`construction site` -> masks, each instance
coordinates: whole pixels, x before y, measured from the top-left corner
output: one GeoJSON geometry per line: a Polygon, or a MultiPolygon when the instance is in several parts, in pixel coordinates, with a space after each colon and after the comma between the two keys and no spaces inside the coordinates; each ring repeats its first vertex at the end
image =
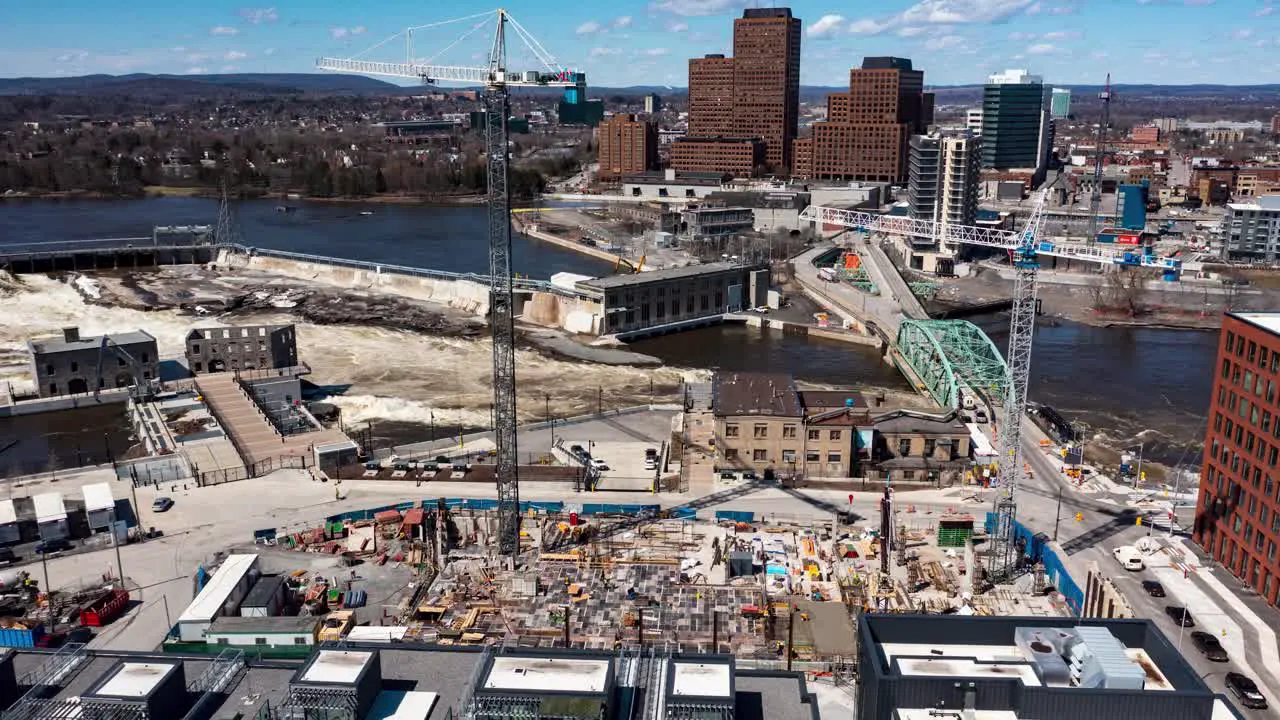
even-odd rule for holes
{"type": "Polygon", "coordinates": [[[980,555],[985,536],[970,514],[913,515],[894,525],[847,524],[845,515],[777,518],[761,523],[749,512],[719,511],[702,520],[696,512],[658,511],[656,506],[567,506],[556,503],[528,503],[520,533],[520,552],[514,567],[497,550],[499,513],[482,501],[442,499],[332,517],[316,527],[259,531],[257,541],[273,564],[288,574],[298,596],[292,604],[314,617],[326,640],[380,633],[392,638],[445,645],[614,650],[642,647],[678,652],[720,652],[782,668],[797,662],[813,672],[836,672],[854,662],[856,621],[863,612],[1067,616],[1071,608],[1034,566],[1014,584],[992,587],[984,581],[980,555]],[[291,560],[298,553],[322,557],[291,560]],[[386,598],[380,605],[366,598],[386,598]]]}

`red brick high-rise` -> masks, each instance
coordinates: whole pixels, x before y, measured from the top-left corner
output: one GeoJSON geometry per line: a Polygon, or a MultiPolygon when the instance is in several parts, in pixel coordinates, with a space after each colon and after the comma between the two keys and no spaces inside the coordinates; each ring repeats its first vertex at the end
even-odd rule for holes
{"type": "Polygon", "coordinates": [[[601,123],[598,128],[598,148],[599,178],[604,179],[616,179],[624,175],[656,170],[658,166],[658,137],[656,123],[645,117],[632,114],[618,114],[601,123]]]}
{"type": "Polygon", "coordinates": [[[794,166],[793,174],[806,178],[875,181],[901,183],[907,178],[908,141],[911,135],[924,133],[933,121],[933,94],[923,92],[923,72],[912,68],[911,60],[891,57],[867,57],[861,67],[850,70],[850,92],[828,95],[828,119],[813,124],[813,138],[800,141],[800,149],[808,162],[794,166]]]}
{"type": "Polygon", "coordinates": [[[759,138],[764,144],[765,164],[771,172],[784,175],[790,173],[792,146],[798,126],[801,20],[792,16],[790,8],[756,8],[744,10],[743,16],[734,21],[734,54],[731,59],[717,54],[689,60],[689,139],[726,138],[759,138]]]}
{"type": "Polygon", "coordinates": [[[1280,390],[1280,313],[1229,313],[1224,316],[1208,416],[1204,459],[1192,537],[1210,556],[1251,587],[1270,605],[1276,605],[1280,589],[1280,560],[1277,555],[1280,538],[1280,406],[1277,401],[1280,390]]]}

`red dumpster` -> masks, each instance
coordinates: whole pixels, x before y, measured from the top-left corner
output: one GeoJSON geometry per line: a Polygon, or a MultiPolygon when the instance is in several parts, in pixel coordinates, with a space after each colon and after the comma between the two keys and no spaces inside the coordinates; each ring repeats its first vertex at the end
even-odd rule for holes
{"type": "Polygon", "coordinates": [[[81,611],[80,618],[81,625],[91,627],[101,627],[105,625],[124,611],[128,605],[130,596],[127,590],[117,589],[102,596],[81,611]]]}

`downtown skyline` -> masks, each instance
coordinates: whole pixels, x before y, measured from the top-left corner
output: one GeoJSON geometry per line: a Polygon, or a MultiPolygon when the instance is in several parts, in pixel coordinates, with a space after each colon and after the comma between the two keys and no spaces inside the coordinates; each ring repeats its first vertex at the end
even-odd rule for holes
{"type": "MultiPolygon", "coordinates": [[[[934,85],[978,84],[1005,67],[1024,67],[1056,84],[1100,84],[1108,71],[1120,84],[1260,84],[1277,82],[1275,57],[1280,56],[1280,1],[1267,0],[900,0],[856,10],[829,0],[798,0],[788,5],[803,22],[801,83],[840,87],[865,55],[909,56],[934,85]]],[[[375,11],[333,2],[301,4],[287,0],[257,7],[222,1],[177,7],[154,0],[131,2],[127,8],[83,0],[58,0],[12,8],[0,33],[0,74],[7,77],[145,73],[311,72],[318,56],[351,57],[409,26],[435,23],[492,9],[479,5],[435,11],[400,0],[379,3],[375,11]]],[[[754,4],[735,0],[626,0],[607,6],[564,6],[540,0],[515,0],[504,5],[563,65],[586,72],[593,86],[664,85],[685,88],[689,58],[731,51],[732,20],[754,4]]],[[[486,30],[476,19],[416,32],[413,58],[443,64],[482,65],[487,47],[486,30]]],[[[407,52],[402,37],[360,56],[365,59],[403,61],[407,52]]],[[[514,69],[533,69],[537,63],[513,34],[508,41],[514,69]]]]}

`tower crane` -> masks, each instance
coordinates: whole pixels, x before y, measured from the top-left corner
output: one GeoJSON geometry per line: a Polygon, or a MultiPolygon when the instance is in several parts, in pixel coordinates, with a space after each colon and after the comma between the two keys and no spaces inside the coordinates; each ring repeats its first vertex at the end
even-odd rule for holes
{"type": "Polygon", "coordinates": [[[451,82],[482,86],[486,112],[485,137],[488,189],[488,238],[490,279],[490,321],[493,345],[494,429],[497,462],[495,469],[499,506],[499,550],[513,567],[519,552],[520,523],[517,462],[514,310],[511,261],[511,218],[508,185],[509,155],[508,147],[509,87],[576,87],[585,92],[585,74],[566,69],[509,13],[499,10],[408,28],[349,58],[322,57],[315,63],[318,70],[413,79],[426,83],[451,82]],[[492,31],[486,66],[476,67],[431,64],[436,58],[487,27],[492,31]],[[474,25],[433,56],[421,62],[415,57],[414,34],[420,30],[474,21],[474,25]],[[522,41],[543,68],[521,72],[508,68],[506,42],[509,27],[522,41]],[[405,62],[387,62],[359,59],[363,55],[399,38],[404,39],[405,62]]]}
{"type": "Polygon", "coordinates": [[[1018,559],[1015,539],[1016,493],[1023,474],[1021,455],[1021,430],[1027,407],[1027,392],[1034,334],[1039,256],[1065,257],[1120,267],[1128,266],[1160,269],[1167,276],[1177,277],[1181,270],[1181,260],[1155,256],[1144,251],[1110,252],[1095,245],[1063,244],[1041,239],[1048,189],[1043,189],[1033,200],[1030,216],[1020,231],[1010,231],[867,213],[820,206],[809,206],[799,216],[803,219],[865,231],[928,238],[941,243],[998,248],[1006,251],[1016,272],[1006,362],[1008,373],[1000,419],[998,443],[999,461],[997,480],[998,492],[994,501],[995,530],[987,565],[988,573],[997,580],[1013,574],[1018,559]]]}
{"type": "Polygon", "coordinates": [[[1100,209],[1103,168],[1107,131],[1110,119],[1110,103],[1112,96],[1110,81],[1110,73],[1108,73],[1105,86],[1098,96],[1102,104],[1101,117],[1098,129],[1096,142],[1093,186],[1090,199],[1090,214],[1089,218],[1087,242],[1093,243],[1097,236],[1097,220],[1100,209]]]}

